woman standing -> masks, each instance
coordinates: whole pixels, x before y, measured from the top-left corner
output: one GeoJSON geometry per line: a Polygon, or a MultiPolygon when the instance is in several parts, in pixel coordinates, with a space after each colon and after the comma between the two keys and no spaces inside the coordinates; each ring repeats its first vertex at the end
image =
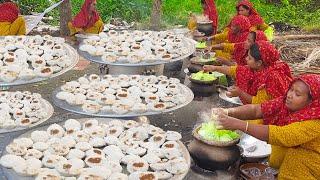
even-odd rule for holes
{"type": "Polygon", "coordinates": [[[208,17],[212,22],[213,35],[214,34],[218,33],[217,32],[218,24],[218,14],[216,8],[216,6],[214,0],[201,0],[202,8],[203,6],[203,11],[204,15],[208,17]]]}
{"type": "Polygon", "coordinates": [[[17,5],[14,3],[10,1],[6,1],[8,2],[1,3],[0,6],[0,36],[17,35],[25,35],[26,33],[26,26],[25,21],[23,17],[19,15],[20,11],[17,5]]]}
{"type": "Polygon", "coordinates": [[[220,114],[218,119],[223,128],[233,130],[238,129],[272,145],[272,152],[269,159],[269,165],[275,168],[279,168],[279,172],[278,179],[306,179],[315,180],[320,178],[320,89],[320,75],[305,74],[297,78],[291,83],[290,87],[285,96],[273,100],[259,105],[246,105],[234,108],[228,109],[226,114],[220,114]],[[251,124],[243,119],[256,119],[263,118],[263,125],[251,124]]]}
{"type": "Polygon", "coordinates": [[[97,4],[96,0],[85,0],[85,1],[80,11],[68,25],[70,30],[70,36],[73,36],[78,33],[88,33],[97,34],[103,31],[104,28],[103,23],[96,9],[96,4],[97,4]]]}

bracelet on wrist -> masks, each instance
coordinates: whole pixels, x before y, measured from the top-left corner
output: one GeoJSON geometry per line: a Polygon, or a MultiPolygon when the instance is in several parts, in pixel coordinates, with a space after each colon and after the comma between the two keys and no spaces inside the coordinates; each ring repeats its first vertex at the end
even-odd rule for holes
{"type": "Polygon", "coordinates": [[[249,122],[247,120],[246,124],[245,133],[249,132],[248,131],[249,126],[249,122]]]}

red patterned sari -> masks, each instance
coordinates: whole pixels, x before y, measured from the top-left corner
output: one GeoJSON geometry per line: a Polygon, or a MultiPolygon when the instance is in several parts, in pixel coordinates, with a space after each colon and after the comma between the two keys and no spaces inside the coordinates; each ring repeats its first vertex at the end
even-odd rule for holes
{"type": "Polygon", "coordinates": [[[15,3],[11,2],[5,2],[0,4],[0,22],[9,22],[11,23],[15,21],[18,17],[20,12],[18,7],[15,3]]]}
{"type": "Polygon", "coordinates": [[[232,20],[230,24],[230,28],[228,32],[227,38],[229,43],[237,43],[246,41],[247,38],[249,33],[250,33],[250,29],[251,25],[249,19],[246,17],[242,15],[236,15],[232,20]],[[239,32],[237,33],[232,32],[231,28],[232,26],[237,27],[239,27],[239,32]]]}
{"type": "Polygon", "coordinates": [[[206,9],[204,9],[204,14],[209,17],[209,18],[212,22],[213,34],[216,34],[217,33],[218,23],[218,15],[215,4],[214,0],[205,0],[206,5],[206,9]]]}
{"type": "Polygon", "coordinates": [[[264,22],[262,18],[259,14],[254,8],[252,3],[248,0],[243,0],[239,2],[236,7],[237,9],[237,11],[240,6],[247,6],[249,8],[250,12],[249,16],[248,17],[249,20],[252,26],[257,26],[263,24],[264,24],[264,22]]]}
{"type": "MultiPolygon", "coordinates": [[[[246,42],[242,42],[240,43],[236,43],[235,42],[234,51],[232,55],[233,56],[232,58],[237,64],[238,65],[243,65],[243,66],[247,64],[246,61],[246,59],[248,51],[248,47],[246,47],[246,42]]],[[[264,32],[260,31],[256,31],[256,37],[255,41],[267,41],[267,38],[264,32]]]]}
{"type": "Polygon", "coordinates": [[[284,62],[280,60],[279,52],[277,50],[273,45],[266,41],[260,41],[255,43],[259,44],[258,45],[262,60],[264,65],[264,69],[257,71],[252,69],[247,66],[237,66],[236,73],[236,83],[239,88],[249,94],[255,96],[259,90],[265,89],[268,94],[272,96],[272,98],[276,98],[284,95],[289,86],[289,85],[292,80],[291,72],[289,66],[284,62]]]}
{"type": "Polygon", "coordinates": [[[279,97],[275,99],[262,104],[261,107],[263,114],[264,124],[273,125],[284,126],[296,122],[320,119],[320,75],[310,74],[306,74],[299,77],[294,79],[295,80],[290,84],[292,85],[295,81],[300,80],[309,86],[310,94],[312,98],[311,103],[302,109],[298,111],[294,112],[289,111],[285,104],[286,96],[279,97]]]}
{"type": "Polygon", "coordinates": [[[100,18],[99,14],[96,9],[90,15],[89,9],[90,5],[94,2],[96,2],[96,0],[85,0],[84,4],[82,6],[80,11],[75,17],[72,22],[72,25],[77,28],[81,28],[85,29],[93,26],[100,18]]]}

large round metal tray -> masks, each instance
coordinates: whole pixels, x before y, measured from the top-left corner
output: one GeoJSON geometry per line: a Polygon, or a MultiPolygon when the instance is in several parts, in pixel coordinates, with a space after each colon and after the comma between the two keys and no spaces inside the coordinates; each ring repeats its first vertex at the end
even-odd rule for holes
{"type": "Polygon", "coordinates": [[[224,100],[233,104],[239,105],[243,105],[243,104],[240,99],[239,97],[233,97],[231,98],[226,95],[226,90],[224,90],[220,89],[219,96],[220,98],[224,100]]]}
{"type": "MultiPolygon", "coordinates": [[[[189,51],[188,53],[184,55],[174,59],[168,60],[158,60],[150,62],[144,62],[145,60],[139,63],[135,63],[123,62],[119,63],[119,62],[112,63],[104,61],[101,58],[101,56],[93,56],[86,52],[80,50],[78,46],[78,49],[77,49],[80,56],[81,56],[88,60],[101,64],[106,64],[116,66],[144,66],[157,65],[169,63],[182,60],[188,57],[194,53],[195,51],[195,46],[193,42],[193,40],[186,38],[182,41],[185,45],[185,47],[188,47],[189,51]]],[[[80,39],[84,37],[79,37],[80,39]]],[[[80,43],[79,47],[81,45],[80,43]]]]}
{"type": "Polygon", "coordinates": [[[44,106],[47,113],[47,117],[43,119],[42,119],[35,123],[30,125],[31,126],[23,127],[19,126],[18,128],[18,126],[14,128],[10,129],[3,129],[5,128],[0,129],[0,134],[23,130],[34,127],[48,120],[52,116],[54,112],[54,108],[53,107],[47,100],[43,99],[42,98],[42,103],[41,101],[43,108],[44,106]]]}
{"type": "MultiPolygon", "coordinates": [[[[13,169],[8,169],[1,166],[1,169],[5,177],[9,180],[17,180],[15,179],[24,180],[32,180],[35,178],[33,177],[26,177],[18,175],[13,169]]],[[[178,145],[179,144],[184,158],[185,158],[189,168],[190,170],[191,160],[190,155],[185,145],[180,141],[178,141],[178,145]]],[[[51,125],[47,125],[45,126],[39,127],[29,131],[19,136],[20,137],[30,137],[31,133],[36,130],[45,130],[51,125]]],[[[178,175],[173,176],[171,179],[172,180],[182,180],[187,175],[188,171],[185,172],[185,173],[178,175]]],[[[100,123],[108,122],[109,121],[113,120],[115,119],[100,118],[96,118],[99,122],[100,123]]],[[[77,120],[82,123],[90,119],[91,118],[82,118],[77,120]]],[[[1,156],[2,156],[8,153],[5,150],[5,148],[9,143],[5,145],[3,150],[2,151],[1,156]]],[[[63,122],[57,123],[61,125],[65,122],[63,122]]],[[[126,171],[122,173],[128,173],[126,171]]],[[[123,121],[125,120],[120,120],[120,119],[118,120],[123,121]]]]}
{"type": "Polygon", "coordinates": [[[194,96],[193,92],[187,87],[184,85],[180,84],[180,88],[182,89],[183,93],[187,98],[185,102],[185,103],[179,105],[173,108],[167,109],[163,111],[156,112],[152,111],[141,113],[140,114],[136,113],[130,112],[126,114],[118,114],[104,113],[100,112],[95,114],[89,113],[86,112],[82,110],[81,106],[73,106],[67,103],[66,101],[62,100],[56,98],[56,94],[61,91],[60,87],[55,89],[52,94],[53,103],[57,106],[65,110],[75,113],[92,116],[103,117],[116,117],[120,118],[131,117],[144,116],[153,115],[171,112],[172,111],[174,111],[187,105],[193,100],[194,96]]]}
{"type": "Polygon", "coordinates": [[[68,67],[64,69],[59,72],[54,74],[47,78],[43,78],[37,77],[33,79],[26,81],[28,80],[19,80],[19,79],[12,82],[4,82],[0,81],[0,86],[12,86],[28,84],[34,83],[42,81],[59,76],[65,73],[73,68],[77,64],[79,60],[79,56],[77,52],[74,48],[67,44],[64,44],[65,49],[67,49],[68,55],[71,59],[72,60],[72,64],[68,67]]]}

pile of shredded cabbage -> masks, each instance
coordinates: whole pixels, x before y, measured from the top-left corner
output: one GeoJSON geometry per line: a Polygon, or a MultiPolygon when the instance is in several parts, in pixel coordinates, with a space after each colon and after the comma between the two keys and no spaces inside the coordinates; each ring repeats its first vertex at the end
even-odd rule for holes
{"type": "Polygon", "coordinates": [[[213,141],[217,141],[226,142],[234,140],[238,138],[239,138],[240,135],[237,133],[233,131],[229,130],[221,130],[217,129],[215,123],[213,122],[205,122],[207,123],[202,123],[201,127],[198,132],[198,134],[204,138],[206,140],[213,141]]]}
{"type": "Polygon", "coordinates": [[[205,73],[202,71],[198,71],[200,72],[195,73],[194,72],[191,76],[192,79],[202,81],[213,81],[217,79],[213,74],[205,73]]]}

